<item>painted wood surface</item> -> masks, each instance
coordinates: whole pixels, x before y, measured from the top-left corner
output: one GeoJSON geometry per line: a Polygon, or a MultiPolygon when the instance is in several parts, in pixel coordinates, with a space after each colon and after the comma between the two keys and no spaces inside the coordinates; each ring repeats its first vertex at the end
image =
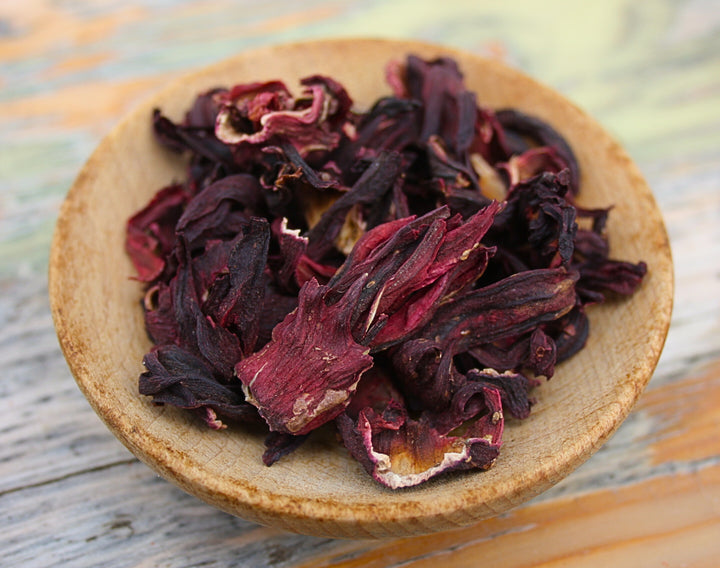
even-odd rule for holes
{"type": "Polygon", "coordinates": [[[8,566],[477,566],[716,566],[720,553],[720,213],[720,2],[703,0],[638,2],[628,0],[588,3],[566,1],[494,3],[467,1],[332,1],[114,0],[4,0],[0,5],[0,421],[0,549],[8,566]],[[631,416],[595,456],[555,487],[516,511],[459,531],[396,541],[341,541],[298,536],[244,522],[205,505],[156,476],[111,436],[79,392],[60,352],[48,309],[46,273],[50,240],[59,206],[76,174],[97,143],[124,114],[178,75],[251,47],[290,40],[341,35],[367,35],[424,39],[499,58],[563,92],[605,125],[627,149],[649,181],[665,217],[674,254],[676,282],[674,318],[658,369],[631,416]]]}

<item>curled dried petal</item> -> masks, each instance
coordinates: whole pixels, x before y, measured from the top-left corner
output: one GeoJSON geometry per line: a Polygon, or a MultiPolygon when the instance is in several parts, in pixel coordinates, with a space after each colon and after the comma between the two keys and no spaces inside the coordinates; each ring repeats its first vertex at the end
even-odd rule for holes
{"type": "Polygon", "coordinates": [[[570,171],[569,187],[572,194],[578,194],[580,183],[580,167],[572,149],[564,138],[550,125],[537,117],[531,116],[514,109],[505,109],[495,112],[500,123],[505,130],[526,138],[530,138],[539,146],[548,146],[554,149],[558,159],[562,161],[570,171]]]}
{"type": "Polygon", "coordinates": [[[532,402],[529,396],[531,389],[539,384],[538,380],[528,378],[522,374],[511,371],[500,372],[488,368],[483,370],[473,369],[467,373],[467,380],[472,383],[497,389],[500,394],[503,409],[508,415],[520,419],[527,418],[530,414],[532,402]]]}
{"type": "Polygon", "coordinates": [[[262,458],[263,462],[266,466],[271,466],[283,457],[293,452],[304,443],[308,436],[304,435],[297,436],[284,433],[270,432],[265,440],[266,449],[263,454],[262,458]]]}
{"type": "Polygon", "coordinates": [[[189,151],[195,159],[200,158],[232,168],[234,161],[232,151],[222,142],[216,138],[212,132],[208,132],[205,128],[198,128],[175,123],[165,116],[157,109],[153,113],[153,128],[156,139],[164,146],[172,151],[180,153],[189,151]]]}
{"type": "Polygon", "coordinates": [[[411,335],[429,321],[442,298],[453,294],[472,283],[481,276],[487,263],[489,251],[479,244],[501,207],[495,202],[464,222],[457,216],[449,219],[447,208],[441,208],[422,217],[405,219],[382,225],[366,233],[329,284],[333,294],[340,294],[362,274],[368,274],[368,281],[360,296],[354,317],[356,339],[379,351],[411,335]],[[382,328],[371,334],[375,322],[382,322],[382,328]]]}
{"type": "Polygon", "coordinates": [[[238,174],[226,177],[210,185],[188,203],[176,226],[176,232],[181,233],[192,250],[196,249],[212,239],[232,239],[240,232],[251,216],[263,214],[263,201],[260,186],[256,178],[248,174],[238,174]]]}
{"type": "Polygon", "coordinates": [[[584,299],[585,303],[598,302],[604,301],[608,293],[613,293],[623,295],[631,295],[640,285],[647,271],[647,266],[644,262],[634,263],[609,259],[592,259],[577,266],[581,278],[578,287],[578,292],[584,299]]]}
{"type": "Polygon", "coordinates": [[[401,171],[401,160],[399,155],[394,153],[382,153],[368,168],[352,188],[333,203],[323,214],[320,219],[311,229],[307,235],[308,241],[308,256],[315,260],[322,260],[325,256],[336,248],[335,242],[341,230],[352,207],[361,204],[367,204],[375,202],[391,189],[395,180],[401,171]]]}
{"type": "Polygon", "coordinates": [[[217,115],[215,133],[218,139],[227,144],[234,145],[245,143],[252,145],[267,144],[278,138],[288,139],[303,157],[316,150],[331,150],[338,146],[341,136],[328,120],[335,117],[339,110],[347,109],[349,98],[336,82],[318,77],[305,79],[303,93],[294,100],[281,83],[273,82],[260,86],[256,92],[244,92],[238,97],[238,90],[231,91],[228,101],[217,115]]]}
{"type": "Polygon", "coordinates": [[[568,164],[559,156],[557,150],[551,146],[530,148],[521,154],[512,156],[507,162],[498,164],[498,168],[504,171],[508,179],[509,186],[513,186],[519,183],[530,179],[545,172],[554,173],[556,174],[568,168],[568,164]]]}
{"type": "Polygon", "coordinates": [[[361,410],[356,421],[344,413],[338,417],[337,424],[344,443],[350,452],[377,482],[393,489],[415,486],[445,472],[469,469],[486,469],[492,466],[499,452],[503,428],[503,419],[500,394],[496,389],[481,387],[463,392],[457,399],[457,406],[450,415],[438,416],[425,415],[416,420],[394,412],[402,418],[388,422],[383,416],[370,408],[361,410]],[[469,421],[465,424],[459,423],[464,419],[469,421]]]}

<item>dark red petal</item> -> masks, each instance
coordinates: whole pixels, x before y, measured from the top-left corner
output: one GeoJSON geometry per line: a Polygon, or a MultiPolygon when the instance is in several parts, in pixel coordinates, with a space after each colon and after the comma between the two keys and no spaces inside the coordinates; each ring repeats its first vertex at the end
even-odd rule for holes
{"type": "Polygon", "coordinates": [[[219,140],[231,145],[244,143],[254,145],[266,144],[279,137],[291,142],[303,157],[318,149],[331,150],[337,146],[341,138],[340,134],[328,124],[329,114],[333,106],[343,106],[344,101],[339,103],[331,85],[318,80],[310,80],[299,98],[289,101],[275,93],[261,92],[248,99],[241,99],[241,106],[235,99],[224,106],[217,115],[215,134],[219,140]],[[244,124],[241,119],[245,119],[248,123],[244,124]]]}
{"type": "Polygon", "coordinates": [[[125,248],[137,272],[138,279],[145,282],[151,282],[157,279],[165,269],[167,258],[174,248],[174,231],[176,223],[181,216],[189,198],[182,185],[171,185],[159,191],[147,205],[128,220],[125,248]]]}
{"type": "Polygon", "coordinates": [[[347,215],[353,206],[360,204],[369,204],[381,199],[384,194],[391,190],[395,180],[400,173],[401,163],[400,155],[393,153],[383,153],[371,164],[350,190],[335,201],[323,214],[318,222],[310,230],[307,235],[308,241],[307,254],[313,259],[319,261],[336,248],[335,243],[346,220],[347,215]]]}
{"type": "Polygon", "coordinates": [[[252,216],[262,213],[264,205],[261,186],[255,177],[247,174],[238,174],[223,178],[207,187],[189,203],[177,223],[176,231],[182,234],[192,250],[202,247],[209,239],[233,239],[252,216]]]}
{"type": "Polygon", "coordinates": [[[274,432],[270,432],[265,440],[266,449],[263,454],[262,458],[263,462],[266,466],[271,466],[280,459],[293,452],[305,442],[308,436],[295,436],[290,434],[274,432]]]}
{"type": "Polygon", "coordinates": [[[571,310],[575,304],[575,284],[578,278],[577,273],[568,273],[564,268],[534,270],[516,274],[494,284],[455,296],[438,308],[433,319],[420,334],[424,337],[433,338],[446,344],[457,342],[459,346],[458,351],[530,331],[541,323],[558,319],[571,310]]]}
{"type": "Polygon", "coordinates": [[[297,435],[304,434],[331,420],[345,409],[363,372],[373,366],[367,348],[355,342],[351,334],[350,319],[357,295],[364,283],[361,279],[343,299],[331,306],[326,305],[324,299],[327,288],[312,280],[304,285],[300,292],[298,308],[274,328],[271,342],[260,351],[239,362],[235,370],[243,384],[248,401],[255,405],[272,430],[297,435]]]}

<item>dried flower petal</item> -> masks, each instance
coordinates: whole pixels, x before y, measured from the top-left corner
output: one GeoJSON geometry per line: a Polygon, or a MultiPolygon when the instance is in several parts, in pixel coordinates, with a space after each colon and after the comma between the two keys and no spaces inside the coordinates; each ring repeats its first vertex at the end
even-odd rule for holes
{"type": "MultiPolygon", "coordinates": [[[[558,159],[570,170],[569,188],[572,194],[578,194],[580,182],[580,168],[574,153],[572,149],[561,135],[547,123],[536,117],[530,116],[515,109],[504,109],[496,112],[497,118],[505,131],[533,140],[537,146],[553,147],[558,159]]],[[[514,149],[517,153],[521,153],[528,148],[523,148],[522,150],[514,149]]]]}
{"type": "Polygon", "coordinates": [[[174,230],[177,222],[182,214],[189,197],[181,185],[172,185],[163,189],[156,194],[147,206],[131,217],[127,223],[126,244],[126,250],[137,272],[137,279],[144,282],[152,282],[158,279],[166,268],[167,259],[174,247],[175,235],[174,230]]]}
{"type": "Polygon", "coordinates": [[[239,386],[222,383],[207,364],[201,359],[174,345],[168,345],[155,348],[145,356],[143,362],[147,370],[140,376],[139,389],[141,394],[152,396],[154,404],[168,404],[182,408],[201,411],[203,417],[212,428],[222,427],[214,415],[206,411],[210,410],[228,419],[254,422],[258,419],[256,410],[246,402],[239,386]]]}
{"type": "Polygon", "coordinates": [[[577,273],[568,273],[564,268],[552,269],[540,269],[516,274],[496,283],[452,298],[437,309],[433,319],[421,332],[422,337],[432,338],[445,344],[456,344],[459,353],[465,347],[484,344],[532,330],[540,323],[556,320],[570,311],[575,306],[575,294],[574,285],[578,278],[577,273]]]}
{"type": "Polygon", "coordinates": [[[493,369],[487,368],[482,370],[472,369],[467,373],[467,380],[472,383],[497,389],[501,398],[503,411],[514,418],[523,419],[529,417],[532,404],[529,394],[532,388],[538,385],[539,381],[527,378],[523,374],[511,371],[499,372],[493,369]]]}
{"type": "Polygon", "coordinates": [[[474,468],[487,469],[493,464],[499,452],[503,427],[503,417],[499,390],[479,385],[471,385],[456,397],[451,413],[438,415],[424,414],[417,420],[410,418],[395,401],[389,401],[383,413],[379,413],[372,408],[363,409],[355,420],[346,414],[339,415],[337,423],[345,444],[350,452],[378,482],[393,489],[415,486],[445,472],[474,468]]]}
{"type": "Polygon", "coordinates": [[[363,274],[368,274],[368,282],[359,299],[354,316],[355,336],[358,341],[369,344],[376,350],[385,348],[411,335],[431,318],[442,297],[452,295],[481,277],[490,252],[479,244],[500,208],[499,203],[493,203],[464,222],[458,217],[448,218],[448,210],[441,208],[419,218],[410,218],[385,224],[366,233],[356,246],[344,265],[340,268],[329,284],[333,294],[340,294],[363,274]]]}
{"type": "Polygon", "coordinates": [[[246,224],[252,215],[263,215],[263,202],[260,185],[253,176],[246,174],[238,174],[232,176],[228,176],[208,186],[189,203],[177,223],[175,230],[182,235],[192,250],[202,247],[209,239],[232,239],[246,224]]]}
{"type": "Polygon", "coordinates": [[[220,327],[230,329],[239,339],[243,354],[248,355],[254,351],[258,335],[265,291],[264,274],[270,237],[270,231],[266,219],[252,218],[246,227],[232,242],[232,247],[229,252],[224,269],[226,277],[216,277],[211,286],[207,290],[207,298],[203,305],[203,311],[220,327]]]}
{"type": "Polygon", "coordinates": [[[257,86],[255,91],[237,89],[231,90],[224,105],[217,115],[215,133],[220,141],[233,145],[244,143],[254,145],[267,144],[278,138],[287,139],[296,147],[301,156],[306,156],[311,152],[319,150],[333,150],[338,144],[341,137],[333,120],[337,115],[346,113],[351,102],[347,94],[337,82],[317,76],[303,80],[305,89],[298,99],[292,98],[282,83],[272,82],[257,86]]]}
{"type": "Polygon", "coordinates": [[[363,372],[373,366],[367,348],[355,342],[351,334],[350,319],[355,300],[363,284],[362,280],[340,301],[328,307],[323,300],[328,289],[312,280],[304,285],[300,292],[298,308],[274,328],[272,339],[263,349],[238,363],[234,371],[242,382],[248,401],[255,405],[272,430],[298,435],[306,433],[337,416],[347,405],[363,372]]]}
{"type": "Polygon", "coordinates": [[[155,135],[159,142],[168,149],[179,153],[189,151],[197,156],[214,163],[218,163],[231,167],[234,161],[232,151],[223,143],[216,138],[212,132],[208,132],[205,128],[200,128],[179,124],[173,122],[156,109],[153,114],[153,127],[155,135]]]}
{"type": "Polygon", "coordinates": [[[267,466],[271,466],[283,457],[293,452],[304,443],[308,435],[293,435],[284,433],[270,432],[265,440],[266,449],[262,457],[263,463],[267,466]]]}
{"type": "Polygon", "coordinates": [[[383,153],[371,164],[352,188],[333,203],[309,232],[307,236],[308,242],[307,254],[312,259],[321,260],[329,253],[335,249],[335,242],[346,220],[347,215],[353,206],[372,203],[378,200],[392,188],[393,183],[401,171],[401,164],[400,155],[393,153],[383,153]]]}
{"type": "Polygon", "coordinates": [[[504,171],[508,179],[509,186],[513,186],[530,179],[545,172],[557,174],[568,167],[564,160],[559,156],[557,150],[551,146],[545,146],[532,148],[518,155],[513,155],[507,162],[499,164],[498,168],[504,171]]]}
{"type": "Polygon", "coordinates": [[[584,298],[585,303],[603,302],[608,292],[624,295],[631,295],[638,287],[647,271],[647,265],[643,262],[635,264],[629,262],[606,259],[594,262],[590,261],[577,266],[581,276],[581,282],[578,288],[578,294],[584,298]]]}

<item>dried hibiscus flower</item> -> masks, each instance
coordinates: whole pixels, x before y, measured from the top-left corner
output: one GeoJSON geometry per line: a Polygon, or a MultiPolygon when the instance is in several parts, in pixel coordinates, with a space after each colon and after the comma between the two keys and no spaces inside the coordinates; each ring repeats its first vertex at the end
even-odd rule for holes
{"type": "Polygon", "coordinates": [[[490,468],[499,454],[506,417],[520,421],[530,416],[538,376],[552,377],[556,366],[582,348],[590,330],[585,308],[612,296],[632,294],[640,285],[647,266],[610,259],[604,226],[610,209],[585,210],[574,204],[582,176],[570,145],[549,124],[512,108],[495,111],[478,104],[453,59],[424,60],[413,55],[386,68],[392,94],[380,99],[366,112],[358,112],[345,88],[332,78],[316,75],[303,79],[297,96],[281,81],[242,84],[200,93],[182,121],[175,123],[156,109],[151,120],[159,144],[188,156],[187,179],[163,189],[127,223],[126,249],[147,292],[142,302],[147,331],[155,346],[146,356],[138,390],[155,402],[194,411],[212,428],[224,428],[227,422],[258,422],[269,427],[263,461],[269,466],[296,449],[317,428],[332,423],[351,455],[381,484],[393,488],[414,486],[447,471],[490,468]]]}
{"type": "Polygon", "coordinates": [[[418,418],[411,417],[399,394],[395,394],[394,390],[387,375],[374,371],[361,381],[356,399],[372,404],[355,404],[336,419],[338,428],[349,451],[377,481],[393,489],[417,485],[442,472],[464,469],[490,468],[499,454],[504,422],[500,391],[492,385],[479,382],[468,382],[456,392],[450,405],[442,411],[424,410],[418,418]],[[389,396],[383,401],[382,394],[389,396]]]}

